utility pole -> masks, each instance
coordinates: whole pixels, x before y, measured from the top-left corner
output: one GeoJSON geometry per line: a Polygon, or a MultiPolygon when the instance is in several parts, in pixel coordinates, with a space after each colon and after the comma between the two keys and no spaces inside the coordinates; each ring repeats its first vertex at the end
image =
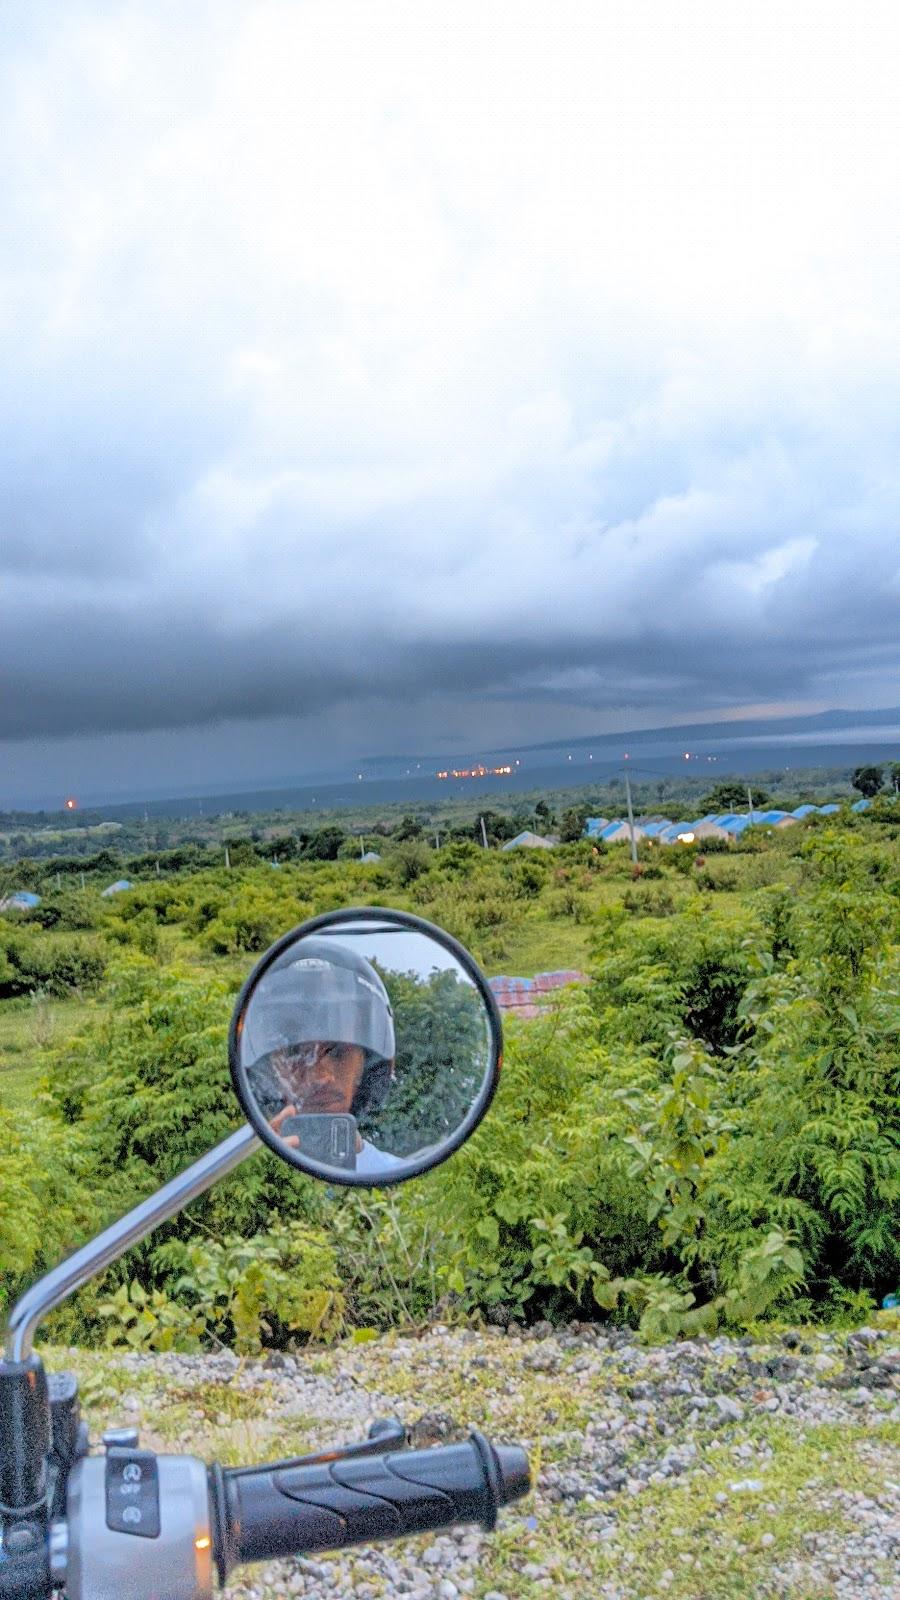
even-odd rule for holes
{"type": "Polygon", "coordinates": [[[85,876],[83,870],[80,874],[80,879],[81,889],[84,890],[85,886],[85,876]]]}
{"type": "Polygon", "coordinates": [[[158,857],[155,864],[156,866],[156,874],[158,878],[161,876],[160,865],[158,857]]]}
{"type": "Polygon", "coordinates": [[[230,861],[230,857],[228,845],[226,843],[224,852],[225,856],[225,865],[226,869],[230,869],[231,864],[230,861]]]}
{"type": "Polygon", "coordinates": [[[439,833],[437,829],[435,831],[435,848],[436,850],[440,848],[439,833]]]}
{"type": "Polygon", "coordinates": [[[753,825],[753,800],[750,786],[748,784],[747,791],[750,824],[753,825]]]}
{"type": "Polygon", "coordinates": [[[626,769],[625,776],[626,797],[630,837],[631,858],[634,865],[637,865],[637,854],[631,793],[629,776],[626,769]]]}
{"type": "Polygon", "coordinates": [[[483,842],[483,847],[487,850],[489,847],[485,824],[483,815],[479,818],[483,842]]]}

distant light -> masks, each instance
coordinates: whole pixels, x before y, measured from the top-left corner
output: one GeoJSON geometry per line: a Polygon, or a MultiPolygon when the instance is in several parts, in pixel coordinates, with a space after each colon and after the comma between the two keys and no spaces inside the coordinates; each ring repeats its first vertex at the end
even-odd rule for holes
{"type": "Polygon", "coordinates": [[[78,801],[74,798],[70,797],[65,799],[64,805],[66,809],[71,811],[77,809],[78,801]]]}
{"type": "Polygon", "coordinates": [[[677,835],[678,841],[685,844],[689,844],[694,842],[695,836],[693,832],[685,832],[677,835]]]}
{"type": "Polygon", "coordinates": [[[689,761],[690,757],[690,753],[686,752],[684,754],[684,759],[689,761]]]}
{"type": "Polygon", "coordinates": [[[195,1539],[195,1548],[199,1551],[205,1550],[210,1548],[211,1542],[210,1536],[200,1536],[195,1539]]]}

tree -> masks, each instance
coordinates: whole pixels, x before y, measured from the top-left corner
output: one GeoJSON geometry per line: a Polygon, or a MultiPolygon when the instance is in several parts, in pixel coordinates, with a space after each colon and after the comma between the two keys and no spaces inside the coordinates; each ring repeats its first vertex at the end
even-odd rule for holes
{"type": "Polygon", "coordinates": [[[553,828],[555,821],[554,813],[544,799],[537,801],[534,812],[535,825],[539,830],[548,831],[553,828]]]}
{"type": "Polygon", "coordinates": [[[291,834],[272,837],[266,847],[266,852],[271,858],[280,862],[295,860],[301,851],[297,839],[291,834]]]}
{"type": "Polygon", "coordinates": [[[412,841],[421,838],[423,830],[421,822],[414,816],[410,814],[405,814],[393,835],[398,843],[412,841]]]}
{"type": "Polygon", "coordinates": [[[865,798],[873,798],[882,787],[884,774],[881,766],[869,765],[857,767],[852,776],[852,784],[865,798]]]}
{"type": "Polygon", "coordinates": [[[472,834],[478,843],[482,842],[481,822],[483,821],[489,844],[495,846],[514,836],[516,831],[513,827],[510,817],[487,808],[475,821],[472,827],[472,834]]]}
{"type": "Polygon", "coordinates": [[[391,1000],[396,1032],[396,1079],[383,1108],[360,1122],[364,1135],[399,1156],[448,1137],[459,1126],[474,1101],[484,1079],[489,1053],[489,1042],[482,1003],[477,991],[451,969],[434,969],[429,976],[379,968],[391,1000]]]}
{"type": "Polygon", "coordinates": [[[303,856],[308,859],[330,861],[337,859],[339,849],[345,838],[343,829],[331,823],[315,831],[304,843],[302,849],[303,856]]]}
{"type": "Polygon", "coordinates": [[[590,814],[589,808],[585,806],[570,808],[563,812],[560,827],[560,842],[565,843],[575,842],[582,837],[587,818],[590,814]]]}
{"type": "MultiPolygon", "coordinates": [[[[733,811],[743,812],[749,809],[747,791],[749,786],[737,780],[724,780],[717,783],[701,803],[704,809],[713,813],[723,813],[733,811]]],[[[766,791],[755,789],[750,785],[754,810],[766,808],[770,803],[770,796],[766,791]]]]}

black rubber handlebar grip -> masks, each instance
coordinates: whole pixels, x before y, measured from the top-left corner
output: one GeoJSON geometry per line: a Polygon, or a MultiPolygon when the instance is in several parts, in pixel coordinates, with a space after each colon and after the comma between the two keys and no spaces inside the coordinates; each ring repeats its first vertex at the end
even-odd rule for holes
{"type": "Polygon", "coordinates": [[[495,1446],[475,1432],[468,1442],[451,1446],[335,1460],[306,1466],[230,1471],[213,1467],[211,1477],[215,1557],[222,1582],[236,1564],[408,1535],[464,1523],[477,1523],[493,1528],[498,1508],[525,1495],[531,1487],[526,1453],[514,1446],[495,1446]]]}

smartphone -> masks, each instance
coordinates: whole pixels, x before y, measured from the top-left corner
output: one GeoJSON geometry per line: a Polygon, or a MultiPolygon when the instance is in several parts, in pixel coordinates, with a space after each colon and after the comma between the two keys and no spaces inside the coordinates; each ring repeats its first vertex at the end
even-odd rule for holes
{"type": "Polygon", "coordinates": [[[297,1136],[301,1153],[323,1164],[350,1170],[356,1169],[357,1129],[356,1119],[350,1114],[298,1114],[287,1118],[282,1122],[279,1130],[282,1137],[297,1136]]]}

